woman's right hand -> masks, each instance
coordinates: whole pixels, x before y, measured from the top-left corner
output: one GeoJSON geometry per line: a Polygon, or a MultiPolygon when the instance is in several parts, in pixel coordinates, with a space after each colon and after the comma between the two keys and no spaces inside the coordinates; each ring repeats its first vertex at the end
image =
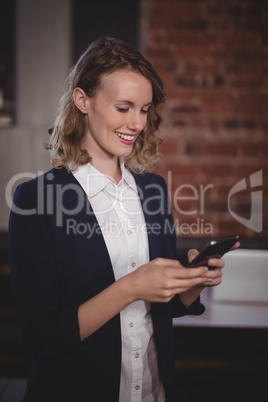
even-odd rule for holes
{"type": "Polygon", "coordinates": [[[128,305],[137,300],[142,300],[150,302],[169,302],[176,294],[185,292],[191,288],[202,289],[195,285],[205,284],[208,280],[206,274],[208,271],[208,267],[192,268],[185,268],[176,260],[158,258],[150,262],[141,266],[133,272],[122,277],[106,288],[98,294],[79,306],[78,313],[78,318],[80,329],[80,336],[82,340],[92,334],[128,305]]]}
{"type": "Polygon", "coordinates": [[[150,302],[168,302],[177,294],[182,293],[197,285],[201,285],[208,281],[204,274],[208,271],[208,267],[192,268],[185,268],[176,260],[158,258],[150,262],[141,266],[132,273],[125,276],[124,280],[128,281],[128,291],[132,294],[133,301],[138,300],[144,300],[150,302]]]}

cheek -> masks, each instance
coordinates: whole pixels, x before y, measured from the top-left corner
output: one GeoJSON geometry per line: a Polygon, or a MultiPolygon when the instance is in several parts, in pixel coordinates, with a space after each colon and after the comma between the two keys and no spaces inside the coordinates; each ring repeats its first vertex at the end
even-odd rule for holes
{"type": "Polygon", "coordinates": [[[147,126],[148,122],[148,114],[144,116],[144,128],[147,126]]]}
{"type": "Polygon", "coordinates": [[[125,117],[124,116],[120,114],[108,105],[108,106],[104,107],[103,110],[99,110],[94,114],[93,118],[93,122],[94,120],[98,122],[98,125],[100,125],[104,128],[108,129],[109,130],[115,130],[119,127],[123,125],[125,121],[125,117]]]}
{"type": "Polygon", "coordinates": [[[141,131],[145,129],[148,125],[148,116],[147,115],[141,119],[141,121],[143,128],[141,131]]]}
{"type": "Polygon", "coordinates": [[[102,132],[103,133],[114,130],[121,124],[121,120],[112,115],[108,113],[95,113],[92,119],[92,123],[91,126],[94,131],[94,132],[98,133],[102,132]]]}
{"type": "Polygon", "coordinates": [[[112,128],[110,129],[115,130],[125,125],[126,123],[126,118],[125,120],[124,116],[117,115],[115,116],[111,116],[108,123],[109,128],[112,128]]]}

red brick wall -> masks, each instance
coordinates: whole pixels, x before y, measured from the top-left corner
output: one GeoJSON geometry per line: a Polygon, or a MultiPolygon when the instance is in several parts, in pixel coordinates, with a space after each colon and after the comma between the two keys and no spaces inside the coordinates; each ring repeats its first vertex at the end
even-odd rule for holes
{"type": "Polygon", "coordinates": [[[177,231],[180,236],[218,236],[236,233],[248,237],[268,237],[267,217],[268,157],[268,1],[262,0],[141,0],[141,51],[153,64],[164,81],[167,99],[161,110],[164,121],[160,131],[163,142],[161,149],[163,156],[156,169],[168,182],[174,215],[177,225],[177,231]],[[249,176],[259,171],[259,181],[252,184],[263,184],[251,190],[260,192],[251,200],[249,176]],[[248,189],[243,189],[243,182],[236,193],[230,197],[230,207],[228,207],[228,196],[233,186],[244,179],[248,189]],[[251,219],[251,205],[258,218],[251,219]]]}

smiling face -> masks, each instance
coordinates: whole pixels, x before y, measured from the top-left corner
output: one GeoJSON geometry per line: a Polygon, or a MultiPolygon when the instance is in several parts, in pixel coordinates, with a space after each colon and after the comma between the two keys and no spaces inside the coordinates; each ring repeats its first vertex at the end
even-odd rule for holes
{"type": "Polygon", "coordinates": [[[152,103],[152,86],[149,80],[140,74],[133,71],[123,70],[108,74],[105,74],[101,79],[100,85],[94,97],[90,99],[80,88],[76,88],[74,92],[74,100],[77,107],[86,115],[87,127],[86,136],[82,147],[87,150],[92,158],[92,164],[96,166],[108,161],[117,161],[119,156],[128,156],[132,150],[134,141],[147,124],[147,117],[149,108],[152,103]]]}

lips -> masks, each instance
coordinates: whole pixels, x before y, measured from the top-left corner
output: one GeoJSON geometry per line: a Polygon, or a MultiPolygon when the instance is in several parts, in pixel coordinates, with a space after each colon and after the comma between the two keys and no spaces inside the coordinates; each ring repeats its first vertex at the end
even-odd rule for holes
{"type": "Polygon", "coordinates": [[[124,134],[117,131],[115,131],[115,134],[120,138],[126,141],[133,142],[135,138],[136,135],[134,135],[124,134]]]}
{"type": "Polygon", "coordinates": [[[125,144],[132,144],[134,142],[136,135],[135,133],[135,135],[119,133],[119,131],[115,131],[115,133],[122,143],[123,142],[125,144]]]}

